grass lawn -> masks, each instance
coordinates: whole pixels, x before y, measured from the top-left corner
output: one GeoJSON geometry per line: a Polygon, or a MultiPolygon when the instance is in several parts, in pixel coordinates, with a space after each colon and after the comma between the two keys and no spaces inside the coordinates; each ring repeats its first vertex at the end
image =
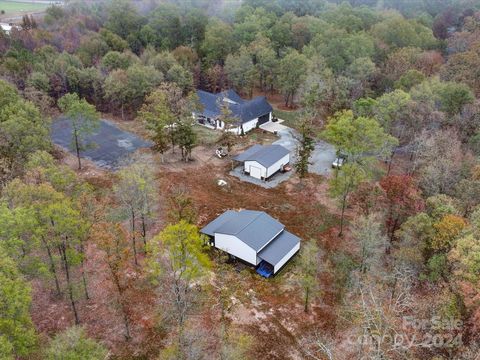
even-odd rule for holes
{"type": "Polygon", "coordinates": [[[215,144],[216,144],[220,137],[221,133],[218,131],[199,125],[194,125],[194,127],[193,128],[197,135],[197,140],[200,145],[211,146],[215,144]]]}
{"type": "Polygon", "coordinates": [[[4,11],[6,16],[7,15],[22,13],[41,11],[45,9],[50,6],[49,4],[30,2],[20,2],[0,0],[0,11],[4,11]]]}
{"type": "Polygon", "coordinates": [[[278,109],[274,109],[273,114],[280,119],[284,120],[283,124],[290,127],[295,128],[298,123],[299,116],[301,111],[297,110],[287,111],[278,109]]]}

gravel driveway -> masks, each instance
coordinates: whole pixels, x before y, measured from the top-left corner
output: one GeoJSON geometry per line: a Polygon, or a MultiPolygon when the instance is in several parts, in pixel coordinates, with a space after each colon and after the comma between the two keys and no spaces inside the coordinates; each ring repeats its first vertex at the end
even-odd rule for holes
{"type": "MultiPolygon", "coordinates": [[[[314,150],[310,159],[309,172],[315,173],[324,176],[329,175],[332,171],[331,165],[336,157],[336,149],[330,144],[321,140],[317,140],[314,150]]],[[[293,174],[294,170],[286,173],[278,173],[274,175],[267,181],[263,181],[244,174],[243,165],[237,167],[230,172],[230,175],[234,176],[244,181],[266,188],[273,188],[282,182],[285,181],[293,174]]],[[[272,144],[280,145],[290,150],[290,164],[294,164],[296,161],[296,155],[298,140],[300,137],[297,131],[291,128],[282,125],[283,129],[275,132],[281,138],[272,144]]]]}
{"type": "MultiPolygon", "coordinates": [[[[321,175],[329,175],[332,171],[331,165],[336,157],[336,149],[330,144],[321,140],[317,140],[314,150],[310,159],[309,171],[321,175]]],[[[273,143],[283,146],[291,151],[291,164],[295,163],[297,147],[299,141],[297,140],[300,136],[297,131],[291,128],[287,128],[276,133],[281,138],[273,143]]]]}

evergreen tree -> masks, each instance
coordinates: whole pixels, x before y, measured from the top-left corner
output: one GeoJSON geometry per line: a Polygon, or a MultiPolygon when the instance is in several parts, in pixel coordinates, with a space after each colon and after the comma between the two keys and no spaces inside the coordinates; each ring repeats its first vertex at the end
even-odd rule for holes
{"type": "Polygon", "coordinates": [[[307,115],[304,115],[300,122],[299,130],[300,134],[299,144],[297,148],[297,161],[295,164],[295,168],[300,178],[305,177],[308,172],[309,160],[313,151],[315,147],[315,144],[313,131],[311,118],[307,115]]]}

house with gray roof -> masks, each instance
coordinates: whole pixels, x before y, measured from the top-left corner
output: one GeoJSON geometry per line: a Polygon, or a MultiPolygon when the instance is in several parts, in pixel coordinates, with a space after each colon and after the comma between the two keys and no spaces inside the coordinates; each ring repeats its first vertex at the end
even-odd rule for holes
{"type": "Polygon", "coordinates": [[[228,210],[201,229],[201,233],[210,237],[214,246],[226,252],[232,256],[250,264],[256,267],[258,273],[263,276],[268,277],[276,273],[299,251],[300,245],[300,239],[296,236],[285,230],[285,226],[264,212],[260,211],[246,210],[235,211],[233,210],[228,210]]]}
{"type": "Polygon", "coordinates": [[[219,118],[222,111],[222,105],[226,105],[230,109],[232,116],[236,118],[237,122],[229,130],[239,135],[247,132],[267,122],[271,121],[273,109],[264,96],[259,96],[249,100],[242,99],[235,91],[230,89],[216,94],[211,93],[201,90],[197,90],[197,95],[199,99],[202,109],[194,113],[193,116],[199,124],[215,129],[222,129],[226,126],[219,118]]]}
{"type": "Polygon", "coordinates": [[[255,178],[262,180],[265,180],[269,178],[279,171],[282,171],[286,165],[290,162],[290,151],[286,148],[280,145],[260,145],[256,144],[246,150],[232,159],[243,163],[244,172],[255,178]]]}

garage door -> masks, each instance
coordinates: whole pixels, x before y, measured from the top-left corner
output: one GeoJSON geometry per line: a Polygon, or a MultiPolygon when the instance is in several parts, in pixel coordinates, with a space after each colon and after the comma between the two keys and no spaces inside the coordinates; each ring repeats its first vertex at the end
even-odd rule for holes
{"type": "Polygon", "coordinates": [[[266,123],[270,120],[270,114],[268,113],[264,115],[259,117],[258,119],[257,126],[259,126],[266,123]]]}
{"type": "Polygon", "coordinates": [[[261,169],[257,167],[251,166],[250,167],[250,176],[255,177],[253,178],[261,179],[262,175],[261,174],[261,169]]]}

